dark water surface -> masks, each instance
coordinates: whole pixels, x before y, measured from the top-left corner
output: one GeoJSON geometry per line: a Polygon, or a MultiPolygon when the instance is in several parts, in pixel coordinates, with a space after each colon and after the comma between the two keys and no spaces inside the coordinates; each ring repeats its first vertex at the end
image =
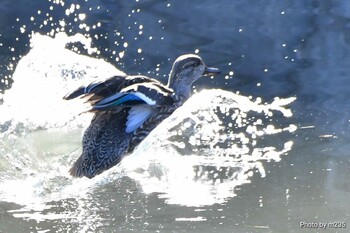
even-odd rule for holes
{"type": "MultiPolygon", "coordinates": [[[[262,162],[267,176],[253,175],[249,183],[236,188],[234,197],[210,205],[196,206],[173,204],[157,193],[145,193],[138,182],[126,176],[93,187],[82,199],[75,197],[44,201],[45,207],[39,210],[26,206],[21,202],[0,200],[0,232],[223,232],[344,232],[348,232],[350,225],[350,172],[350,148],[349,144],[350,108],[348,102],[350,98],[350,4],[347,0],[331,1],[316,0],[282,1],[264,0],[248,1],[239,0],[149,1],[145,0],[129,1],[58,1],[15,1],[5,0],[0,3],[0,64],[1,92],[10,89],[13,81],[12,76],[18,61],[30,51],[29,40],[32,32],[53,36],[57,31],[63,31],[70,35],[81,33],[90,38],[99,52],[89,56],[100,58],[129,74],[141,73],[147,74],[165,82],[173,61],[178,55],[186,53],[199,53],[207,64],[219,68],[223,74],[212,79],[202,79],[196,83],[196,90],[218,88],[245,96],[259,97],[265,102],[271,102],[276,98],[297,97],[288,107],[292,109],[293,115],[288,121],[299,128],[289,135],[274,139],[276,144],[290,140],[294,142],[292,149],[280,161],[262,162]],[[299,227],[303,223],[317,223],[316,229],[307,229],[299,227]],[[328,230],[320,229],[320,223],[328,224],[328,230]]],[[[11,180],[17,169],[8,173],[4,168],[9,159],[5,155],[5,146],[0,143],[0,169],[1,181],[11,180]]],[[[64,142],[71,141],[79,149],[80,131],[64,142]]],[[[69,46],[82,54],[88,54],[78,42],[69,46]]],[[[283,124],[287,119],[277,114],[272,123],[276,125],[283,124]]],[[[43,142],[46,147],[55,148],[55,139],[49,142],[42,141],[43,135],[37,143],[43,142]]],[[[31,174],[21,174],[17,176],[27,177],[31,174]]],[[[53,187],[61,185],[57,181],[53,187]]],[[[21,151],[20,147],[13,150],[21,151]]]]}

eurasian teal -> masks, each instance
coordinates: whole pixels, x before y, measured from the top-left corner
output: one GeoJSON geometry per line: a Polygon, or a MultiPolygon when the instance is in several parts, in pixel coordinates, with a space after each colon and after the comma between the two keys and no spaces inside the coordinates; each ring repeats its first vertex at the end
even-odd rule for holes
{"type": "Polygon", "coordinates": [[[70,174],[75,177],[81,177],[85,176],[91,178],[114,166],[119,163],[126,154],[131,153],[140,142],[161,122],[170,115],[190,97],[192,84],[202,76],[209,75],[214,75],[219,73],[219,69],[207,67],[199,56],[193,54],[181,55],[176,59],[173,65],[169,76],[169,80],[167,86],[156,80],[142,75],[128,76],[114,76],[104,80],[97,80],[85,86],[82,86],[67,95],[63,98],[67,100],[79,97],[85,97],[91,105],[90,111],[95,113],[90,125],[84,133],[83,140],[83,149],[81,155],[70,170],[70,174]]]}

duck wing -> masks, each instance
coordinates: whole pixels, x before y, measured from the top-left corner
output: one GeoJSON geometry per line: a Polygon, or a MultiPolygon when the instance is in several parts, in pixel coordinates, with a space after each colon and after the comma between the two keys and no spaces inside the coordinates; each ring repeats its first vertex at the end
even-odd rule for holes
{"type": "Polygon", "coordinates": [[[131,85],[126,88],[122,89],[122,91],[109,96],[93,104],[90,111],[98,111],[119,110],[125,108],[129,108],[125,132],[130,133],[134,131],[138,128],[161,108],[165,106],[170,106],[174,104],[173,94],[172,90],[165,87],[159,83],[155,82],[150,82],[148,83],[139,83],[131,85]]]}
{"type": "Polygon", "coordinates": [[[114,93],[119,92],[124,88],[137,83],[159,82],[158,81],[141,75],[137,75],[135,76],[113,76],[109,78],[105,79],[98,79],[91,82],[87,84],[81,86],[69,93],[64,96],[63,99],[70,100],[79,97],[88,97],[86,102],[94,102],[108,96],[114,93]]]}
{"type": "Polygon", "coordinates": [[[173,94],[172,90],[168,88],[157,82],[150,82],[146,83],[137,83],[126,87],[121,90],[120,91],[104,97],[92,104],[91,110],[108,110],[116,108],[125,107],[131,107],[140,105],[159,106],[169,105],[173,103],[173,94]]]}
{"type": "Polygon", "coordinates": [[[95,80],[90,83],[81,86],[64,96],[63,99],[68,100],[70,100],[79,97],[83,97],[89,95],[95,95],[104,96],[112,94],[113,92],[117,92],[122,89],[125,85],[125,82],[126,76],[113,76],[109,78],[101,80],[95,80]]]}

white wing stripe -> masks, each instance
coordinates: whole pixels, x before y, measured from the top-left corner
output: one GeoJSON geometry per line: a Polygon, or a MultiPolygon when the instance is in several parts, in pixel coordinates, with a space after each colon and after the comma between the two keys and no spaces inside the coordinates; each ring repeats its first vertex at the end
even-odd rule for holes
{"type": "Polygon", "coordinates": [[[135,92],[134,95],[138,96],[140,98],[145,101],[148,105],[155,105],[156,103],[156,101],[151,99],[151,98],[148,97],[144,94],[139,92],[135,92]]]}

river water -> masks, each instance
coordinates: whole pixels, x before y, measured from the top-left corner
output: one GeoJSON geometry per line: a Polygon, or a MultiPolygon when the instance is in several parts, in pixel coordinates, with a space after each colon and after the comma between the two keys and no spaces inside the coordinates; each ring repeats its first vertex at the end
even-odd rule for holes
{"type": "Polygon", "coordinates": [[[349,31],[350,5],[345,1],[271,1],[145,1],[48,1],[32,2],[21,0],[20,4],[4,0],[0,5],[0,76],[1,80],[0,131],[0,232],[304,232],[313,231],[347,232],[350,216],[349,187],[349,128],[350,112],[348,107],[349,91],[349,31]],[[173,60],[184,53],[198,53],[209,66],[218,67],[222,72],[218,77],[204,78],[195,83],[193,96],[170,117],[157,127],[120,165],[92,179],[72,179],[67,172],[81,152],[81,134],[92,118],[89,114],[78,114],[85,108],[80,101],[64,101],[61,97],[83,82],[120,73],[148,75],[166,83],[173,60]]]}

